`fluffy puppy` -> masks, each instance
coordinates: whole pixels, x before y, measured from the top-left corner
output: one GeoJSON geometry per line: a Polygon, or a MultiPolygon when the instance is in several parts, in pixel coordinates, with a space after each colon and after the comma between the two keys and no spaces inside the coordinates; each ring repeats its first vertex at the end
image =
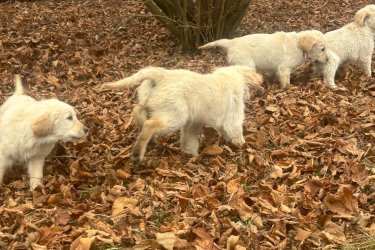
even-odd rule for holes
{"type": "Polygon", "coordinates": [[[347,24],[339,29],[325,33],[325,36],[327,43],[328,52],[330,59],[327,63],[314,63],[315,72],[322,75],[325,83],[329,87],[333,89],[338,88],[334,80],[336,72],[340,65],[347,63],[357,63],[361,68],[367,77],[371,77],[371,63],[374,46],[375,24],[375,5],[371,4],[364,7],[356,12],[353,22],[347,24]]]}
{"type": "Polygon", "coordinates": [[[321,32],[313,30],[303,31],[298,33],[294,32],[278,32],[271,34],[253,34],[231,39],[223,39],[215,41],[199,47],[199,49],[207,49],[215,47],[221,47],[226,49],[227,55],[227,60],[230,65],[246,65],[255,67],[258,72],[264,73],[268,73],[272,75],[277,75],[282,88],[290,86],[290,76],[291,72],[305,61],[308,57],[315,61],[326,62],[328,58],[325,48],[325,39],[321,32]]]}
{"type": "Polygon", "coordinates": [[[138,85],[138,103],[133,110],[133,114],[137,123],[141,130],[133,149],[133,160],[138,161],[143,160],[147,145],[151,139],[160,135],[165,135],[180,130],[181,134],[181,144],[183,152],[198,156],[199,136],[204,124],[214,127],[224,135],[226,140],[239,147],[245,142],[243,136],[243,127],[245,102],[249,97],[249,86],[257,90],[264,90],[261,86],[262,76],[256,73],[255,69],[247,66],[231,66],[216,69],[212,74],[201,74],[182,69],[172,70],[156,67],[148,67],[141,70],[129,77],[113,83],[104,84],[104,88],[115,89],[130,88],[138,85]]]}
{"type": "Polygon", "coordinates": [[[4,174],[7,168],[11,166],[15,163],[23,163],[27,165],[30,182],[30,190],[35,189],[38,185],[42,185],[43,171],[43,167],[46,156],[51,152],[55,144],[59,140],[76,140],[85,137],[89,131],[77,118],[74,109],[69,105],[63,102],[53,99],[38,101],[24,94],[21,78],[18,74],[15,78],[15,83],[16,87],[15,92],[0,108],[0,183],[2,183],[4,174]]]}

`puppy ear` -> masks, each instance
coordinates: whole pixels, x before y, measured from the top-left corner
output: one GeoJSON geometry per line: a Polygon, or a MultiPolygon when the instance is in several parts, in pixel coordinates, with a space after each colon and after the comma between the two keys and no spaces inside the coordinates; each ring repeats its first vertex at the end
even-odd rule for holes
{"type": "Polygon", "coordinates": [[[358,24],[360,26],[364,26],[365,19],[369,16],[369,12],[366,10],[361,10],[357,12],[354,17],[354,22],[358,24]]]}
{"type": "Polygon", "coordinates": [[[301,36],[303,37],[299,38],[298,43],[299,47],[305,52],[311,51],[314,46],[316,45],[317,41],[316,39],[310,36],[301,36]]]}
{"type": "Polygon", "coordinates": [[[52,133],[53,127],[53,120],[51,115],[47,113],[40,115],[33,123],[31,127],[33,132],[36,137],[44,137],[52,133]]]}

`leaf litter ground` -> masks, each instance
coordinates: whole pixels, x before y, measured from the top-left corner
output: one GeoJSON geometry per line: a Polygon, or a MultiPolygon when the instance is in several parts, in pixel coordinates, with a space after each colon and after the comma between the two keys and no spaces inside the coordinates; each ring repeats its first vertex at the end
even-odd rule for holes
{"type": "MultiPolygon", "coordinates": [[[[202,140],[202,156],[195,159],[180,153],[177,134],[162,138],[158,145],[149,147],[144,165],[136,166],[131,163],[130,155],[137,133],[130,114],[136,97],[133,90],[118,92],[104,92],[99,90],[100,84],[122,78],[148,65],[188,69],[207,73],[216,66],[226,65],[223,51],[184,54],[179,51],[177,43],[161,25],[151,17],[139,0],[80,1],[61,1],[7,1],[0,3],[1,100],[5,100],[13,91],[13,73],[20,73],[26,77],[28,93],[38,99],[57,97],[75,106],[80,113],[80,117],[90,128],[90,136],[86,142],[58,144],[45,165],[45,187],[32,192],[28,190],[27,177],[23,169],[17,166],[7,173],[4,186],[0,187],[0,249],[90,249],[182,249],[333,249],[375,233],[375,148],[373,144],[375,137],[375,78],[364,78],[356,67],[344,67],[338,74],[339,91],[332,92],[323,85],[320,79],[313,76],[308,63],[293,73],[291,89],[280,91],[274,80],[266,79],[267,92],[261,96],[254,95],[247,105],[245,129],[246,146],[241,150],[228,147],[214,129],[206,128],[202,140]]],[[[324,31],[338,28],[350,20],[357,9],[372,1],[291,0],[263,1],[255,0],[237,33],[238,36],[256,32],[292,31],[314,28],[324,31]]]]}

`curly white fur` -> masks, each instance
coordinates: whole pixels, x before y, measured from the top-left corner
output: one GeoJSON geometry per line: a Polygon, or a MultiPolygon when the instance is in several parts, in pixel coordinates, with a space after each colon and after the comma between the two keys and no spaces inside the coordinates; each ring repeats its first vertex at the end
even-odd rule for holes
{"type": "Polygon", "coordinates": [[[133,149],[133,160],[142,161],[148,143],[153,137],[170,133],[181,130],[181,145],[184,152],[197,156],[199,144],[199,135],[204,124],[217,128],[226,138],[230,142],[240,147],[245,142],[242,134],[244,117],[245,101],[249,96],[248,87],[260,90],[264,89],[259,85],[262,81],[262,76],[256,73],[254,68],[246,66],[230,66],[216,69],[212,74],[201,74],[186,70],[169,70],[157,67],[147,67],[129,77],[113,83],[105,84],[105,88],[120,89],[139,85],[138,90],[138,96],[139,102],[133,110],[135,119],[142,130],[133,149]]]}
{"type": "Polygon", "coordinates": [[[26,163],[30,180],[30,189],[32,190],[39,185],[42,185],[43,171],[43,167],[46,156],[51,152],[55,144],[59,140],[73,140],[86,137],[88,130],[77,118],[73,107],[63,102],[53,99],[37,101],[30,97],[23,94],[23,90],[21,78],[18,74],[15,79],[16,91],[0,108],[0,183],[2,183],[6,169],[16,163],[26,163]]]}
{"type": "Polygon", "coordinates": [[[226,49],[227,53],[227,60],[230,65],[246,65],[254,67],[260,72],[266,72],[278,76],[282,88],[290,86],[290,76],[291,72],[304,62],[307,57],[320,62],[326,62],[328,59],[325,49],[325,39],[321,32],[313,30],[298,32],[278,32],[271,34],[253,34],[232,39],[222,39],[207,44],[200,47],[200,49],[206,49],[214,47],[221,47],[226,49]]]}
{"type": "Polygon", "coordinates": [[[336,72],[340,65],[347,63],[357,63],[369,78],[371,75],[371,64],[374,47],[375,23],[375,5],[371,4],[357,11],[354,17],[354,21],[345,25],[339,29],[325,33],[325,37],[327,42],[328,53],[330,60],[326,63],[314,63],[315,71],[316,72],[323,75],[324,81],[327,86],[333,89],[338,88],[334,80],[336,72]]]}

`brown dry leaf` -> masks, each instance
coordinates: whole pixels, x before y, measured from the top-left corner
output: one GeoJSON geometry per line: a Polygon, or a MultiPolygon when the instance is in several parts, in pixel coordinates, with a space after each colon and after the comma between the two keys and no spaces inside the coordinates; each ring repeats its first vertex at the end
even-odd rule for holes
{"type": "Polygon", "coordinates": [[[303,241],[307,239],[312,233],[311,231],[302,229],[301,228],[297,228],[296,230],[296,234],[294,239],[299,241],[303,241]]]}
{"type": "Polygon", "coordinates": [[[128,172],[121,169],[117,169],[116,172],[117,175],[120,179],[125,180],[129,179],[131,176],[132,175],[128,172]]]}
{"type": "Polygon", "coordinates": [[[59,85],[59,79],[56,77],[52,75],[50,75],[47,77],[47,81],[48,83],[58,87],[59,85]]]}
{"type": "Polygon", "coordinates": [[[80,237],[76,239],[71,243],[70,250],[90,250],[91,246],[95,240],[97,238],[95,237],[80,237]]]}
{"type": "Polygon", "coordinates": [[[349,164],[349,168],[351,172],[351,179],[363,188],[363,187],[369,183],[369,177],[368,179],[369,174],[368,170],[364,167],[354,162],[350,162],[349,164]]]}
{"type": "Polygon", "coordinates": [[[238,242],[240,237],[239,236],[231,235],[228,239],[227,241],[226,250],[231,250],[235,249],[235,245],[236,246],[238,242]]]}
{"type": "Polygon", "coordinates": [[[357,143],[357,139],[353,137],[347,140],[339,140],[338,143],[338,150],[343,153],[346,154],[351,154],[357,156],[364,152],[360,150],[359,151],[357,143]]]}
{"type": "Polygon", "coordinates": [[[253,209],[245,203],[243,199],[238,199],[237,202],[232,205],[237,211],[242,221],[249,221],[258,228],[263,228],[263,224],[262,219],[259,215],[258,213],[253,212],[253,209]]]}
{"type": "Polygon", "coordinates": [[[55,228],[45,227],[41,227],[38,229],[39,237],[38,243],[42,245],[48,245],[52,240],[55,237],[56,233],[55,228]]]}
{"type": "Polygon", "coordinates": [[[327,208],[333,212],[342,215],[349,215],[351,212],[343,203],[340,197],[336,195],[331,194],[327,194],[324,199],[323,201],[327,208]]]}
{"type": "Polygon", "coordinates": [[[240,179],[232,179],[234,180],[230,180],[227,185],[227,192],[232,194],[237,192],[239,189],[240,183],[240,179]]]}
{"type": "Polygon", "coordinates": [[[203,228],[197,227],[199,228],[193,228],[192,231],[196,234],[198,238],[194,241],[194,245],[200,249],[211,250],[219,250],[219,249],[213,241],[215,239],[203,228]]]}
{"type": "Polygon", "coordinates": [[[322,186],[320,182],[316,180],[311,180],[313,181],[306,182],[304,185],[304,189],[305,187],[306,192],[310,193],[312,197],[314,196],[321,190],[322,186]]]}
{"type": "Polygon", "coordinates": [[[165,233],[156,233],[156,241],[167,250],[173,250],[174,245],[176,241],[176,236],[174,232],[167,232],[165,233]]]}
{"type": "Polygon", "coordinates": [[[32,194],[33,196],[33,204],[35,205],[39,205],[47,202],[47,195],[42,192],[43,191],[39,189],[35,189],[32,194]]]}
{"type": "Polygon", "coordinates": [[[358,212],[358,202],[356,198],[354,196],[351,190],[346,187],[341,187],[338,192],[338,195],[327,194],[325,198],[324,199],[324,204],[332,211],[341,215],[349,215],[358,212]]]}
{"type": "Polygon", "coordinates": [[[69,223],[70,219],[70,214],[68,210],[60,208],[58,208],[55,213],[54,219],[55,217],[55,223],[59,225],[65,225],[69,223]]]}
{"type": "Polygon", "coordinates": [[[138,204],[138,200],[130,198],[122,197],[118,197],[113,203],[112,207],[112,211],[111,215],[113,219],[114,218],[122,214],[125,210],[125,208],[133,208],[138,204]]]}
{"type": "Polygon", "coordinates": [[[240,245],[236,245],[234,249],[235,250],[246,250],[246,247],[240,245]]]}
{"type": "Polygon", "coordinates": [[[49,197],[47,201],[47,203],[51,205],[52,204],[57,204],[61,202],[62,202],[63,198],[63,194],[59,193],[55,193],[57,194],[53,194],[50,196],[49,197]]]}
{"type": "Polygon", "coordinates": [[[324,231],[322,231],[322,234],[330,241],[334,243],[342,244],[342,243],[346,242],[346,238],[344,232],[344,225],[340,226],[336,224],[331,221],[328,221],[325,225],[324,227],[324,231]]]}
{"type": "Polygon", "coordinates": [[[357,197],[354,197],[353,193],[350,189],[346,187],[342,187],[338,192],[339,197],[340,197],[342,202],[348,210],[354,213],[358,212],[358,202],[356,198],[357,197]]]}
{"type": "Polygon", "coordinates": [[[222,154],[223,150],[224,149],[219,146],[215,144],[213,145],[212,145],[205,147],[202,151],[202,155],[208,155],[213,156],[222,154]]]}
{"type": "Polygon", "coordinates": [[[47,246],[40,245],[35,243],[31,243],[31,249],[34,250],[47,250],[48,249],[47,246]]]}
{"type": "Polygon", "coordinates": [[[139,243],[134,247],[133,246],[133,250],[143,250],[150,249],[154,244],[154,240],[145,240],[139,243]]]}
{"type": "Polygon", "coordinates": [[[281,167],[277,165],[273,165],[275,166],[272,166],[270,173],[270,178],[275,179],[279,178],[283,176],[283,171],[281,167]]]}

